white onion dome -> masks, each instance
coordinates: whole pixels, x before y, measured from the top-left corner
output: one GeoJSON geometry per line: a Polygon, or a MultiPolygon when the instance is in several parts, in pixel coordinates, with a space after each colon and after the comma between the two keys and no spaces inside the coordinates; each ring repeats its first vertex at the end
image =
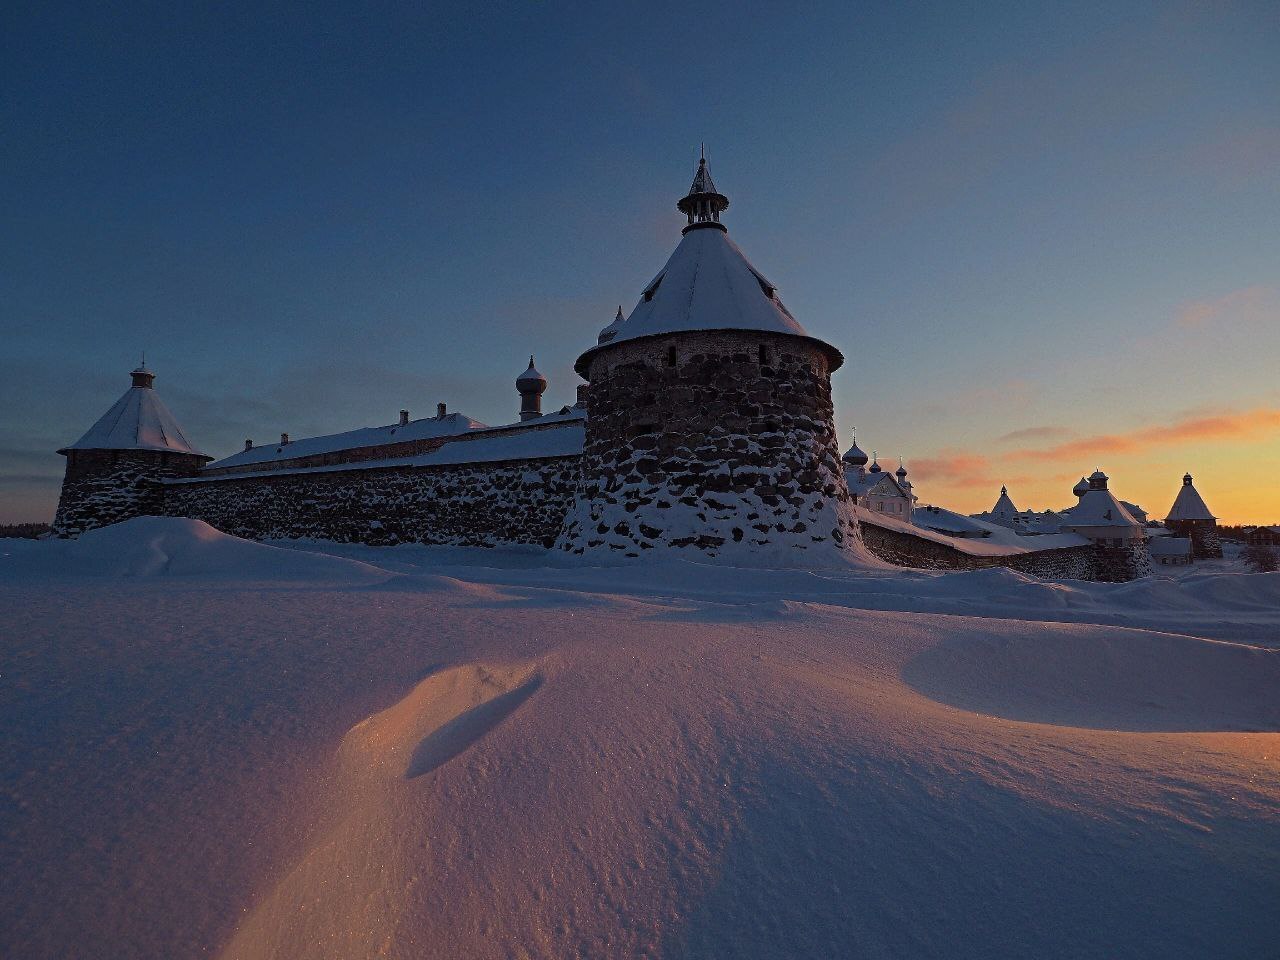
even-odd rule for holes
{"type": "Polygon", "coordinates": [[[517,390],[522,393],[529,392],[541,393],[546,389],[548,382],[544,376],[535,368],[533,355],[531,355],[527,369],[516,378],[517,390]]]}

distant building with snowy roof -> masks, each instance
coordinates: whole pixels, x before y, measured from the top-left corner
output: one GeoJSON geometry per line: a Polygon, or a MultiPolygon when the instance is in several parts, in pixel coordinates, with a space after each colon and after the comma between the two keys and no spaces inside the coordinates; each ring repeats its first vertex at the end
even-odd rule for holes
{"type": "Polygon", "coordinates": [[[1132,515],[1108,487],[1108,477],[1100,469],[1088,477],[1089,489],[1081,496],[1077,506],[1063,512],[1062,529],[1088,538],[1096,543],[1117,547],[1145,540],[1144,525],[1132,515]]]}
{"type": "Polygon", "coordinates": [[[997,500],[991,509],[982,513],[971,515],[976,519],[1013,529],[1020,525],[1021,513],[1015,505],[1010,497],[1006,486],[1002,486],[997,500]]]}
{"type": "Polygon", "coordinates": [[[1197,559],[1222,558],[1222,548],[1217,529],[1217,519],[1210,511],[1202,497],[1194,486],[1192,475],[1188,472],[1183,476],[1181,485],[1165,521],[1165,525],[1169,530],[1190,539],[1197,559]]]}

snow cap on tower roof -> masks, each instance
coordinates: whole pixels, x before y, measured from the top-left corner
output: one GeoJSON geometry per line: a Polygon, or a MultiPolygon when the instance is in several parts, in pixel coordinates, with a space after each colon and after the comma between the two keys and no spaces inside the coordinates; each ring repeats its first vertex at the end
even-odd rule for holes
{"type": "Polygon", "coordinates": [[[195,448],[185,437],[175,418],[158,396],[153,387],[155,376],[144,363],[131,372],[132,385],[100,419],[76,442],[57,451],[62,454],[70,450],[146,450],[190,454],[212,459],[195,448]]]}
{"type": "Polygon", "coordinates": [[[755,268],[729,237],[718,217],[729,201],[716,191],[704,158],[701,162],[690,193],[678,204],[690,219],[676,248],[662,269],[643,290],[638,303],[623,321],[618,318],[601,332],[598,345],[582,355],[577,364],[580,373],[585,371],[584,360],[598,347],[652,336],[691,331],[729,330],[767,332],[803,337],[821,347],[831,359],[833,370],[844,361],[837,349],[809,335],[778,298],[777,287],[755,268]]]}
{"type": "Polygon", "coordinates": [[[536,370],[533,355],[530,355],[529,364],[527,369],[517,377],[516,384],[534,384],[541,383],[544,390],[547,384],[546,378],[536,370]]]}
{"type": "Polygon", "coordinates": [[[1188,471],[1183,478],[1183,484],[1180,488],[1166,520],[1175,522],[1197,520],[1211,521],[1216,519],[1209,510],[1205,502],[1192,483],[1192,477],[1188,471]]]}

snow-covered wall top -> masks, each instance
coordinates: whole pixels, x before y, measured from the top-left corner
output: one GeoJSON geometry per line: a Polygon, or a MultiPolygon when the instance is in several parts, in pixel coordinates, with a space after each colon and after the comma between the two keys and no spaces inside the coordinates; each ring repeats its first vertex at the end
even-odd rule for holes
{"type": "MultiPolygon", "coordinates": [[[[416,456],[365,460],[329,466],[307,467],[270,471],[269,476],[322,473],[395,467],[422,467],[564,457],[580,455],[583,447],[584,417],[580,411],[575,414],[562,414],[530,422],[527,428],[500,428],[478,429],[456,436],[436,449],[416,456]]],[[[263,477],[261,473],[235,473],[164,481],[175,484],[207,483],[246,477],[263,477]]]]}
{"type": "Polygon", "coordinates": [[[382,445],[392,443],[452,436],[487,426],[463,414],[453,413],[441,418],[424,418],[401,424],[362,428],[329,435],[292,440],[287,444],[266,444],[247,449],[210,464],[211,469],[286,460],[349,449],[382,445]]]}
{"type": "Polygon", "coordinates": [[[133,386],[77,441],[59,451],[74,450],[145,450],[175,452],[205,456],[185,438],[176,420],[152,388],[148,386],[133,386]]]}

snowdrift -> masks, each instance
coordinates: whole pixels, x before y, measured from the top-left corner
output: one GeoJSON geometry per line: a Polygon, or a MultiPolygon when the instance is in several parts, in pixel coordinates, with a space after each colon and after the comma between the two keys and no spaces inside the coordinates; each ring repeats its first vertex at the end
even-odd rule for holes
{"type": "Polygon", "coordinates": [[[1280,731],[1280,650],[1152,632],[1120,629],[1100,633],[1096,628],[1055,624],[1033,633],[948,639],[907,663],[901,676],[910,685],[933,700],[978,713],[1031,722],[1129,731],[1280,731]]]}
{"type": "Polygon", "coordinates": [[[385,581],[391,574],[368,563],[327,555],[270,546],[223,533],[202,521],[182,518],[140,517],[88,532],[75,540],[53,540],[7,545],[0,559],[0,576],[45,578],[75,576],[130,578],[180,577],[228,581],[317,582],[328,584],[369,584],[385,581]]]}

